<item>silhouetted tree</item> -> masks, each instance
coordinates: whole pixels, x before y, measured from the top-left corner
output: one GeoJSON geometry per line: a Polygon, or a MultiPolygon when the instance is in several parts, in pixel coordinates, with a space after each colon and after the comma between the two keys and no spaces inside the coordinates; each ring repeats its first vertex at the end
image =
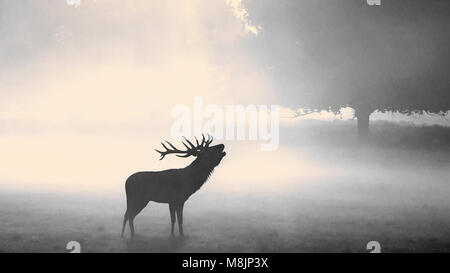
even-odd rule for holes
{"type": "Polygon", "coordinates": [[[347,0],[343,1],[327,0],[308,0],[292,1],[254,0],[244,2],[249,15],[250,23],[262,27],[259,35],[250,41],[253,52],[267,68],[268,74],[274,77],[279,91],[287,103],[297,107],[308,107],[310,111],[330,110],[337,113],[341,107],[349,106],[355,109],[359,136],[364,137],[369,133],[369,116],[374,110],[407,113],[432,113],[443,114],[450,109],[450,1],[394,0],[381,0],[381,6],[369,6],[365,0],[347,0]]]}

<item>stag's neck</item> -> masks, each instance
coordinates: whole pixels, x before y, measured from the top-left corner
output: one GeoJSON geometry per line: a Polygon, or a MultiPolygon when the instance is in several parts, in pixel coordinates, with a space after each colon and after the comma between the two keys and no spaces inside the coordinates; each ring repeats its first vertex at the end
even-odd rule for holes
{"type": "Polygon", "coordinates": [[[186,168],[188,171],[191,179],[192,187],[192,193],[193,193],[199,189],[206,182],[213,171],[215,167],[216,166],[212,166],[206,162],[196,159],[188,166],[186,168]]]}

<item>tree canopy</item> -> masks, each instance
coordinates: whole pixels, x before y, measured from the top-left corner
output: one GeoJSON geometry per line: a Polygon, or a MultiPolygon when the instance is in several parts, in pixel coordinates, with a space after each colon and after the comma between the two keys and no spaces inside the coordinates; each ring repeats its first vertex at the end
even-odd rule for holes
{"type": "Polygon", "coordinates": [[[440,0],[429,1],[415,0],[381,0],[381,6],[370,6],[363,0],[328,1],[306,0],[292,1],[250,0],[245,3],[251,24],[260,26],[259,36],[251,41],[254,54],[266,66],[277,85],[278,90],[285,99],[286,104],[297,107],[308,107],[312,109],[337,111],[344,106],[384,111],[397,111],[405,113],[420,112],[442,113],[450,110],[450,1],[440,0]]]}

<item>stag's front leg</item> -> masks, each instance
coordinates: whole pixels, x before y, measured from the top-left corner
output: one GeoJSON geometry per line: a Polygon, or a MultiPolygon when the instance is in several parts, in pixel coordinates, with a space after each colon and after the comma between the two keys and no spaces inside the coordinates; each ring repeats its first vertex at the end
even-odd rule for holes
{"type": "Polygon", "coordinates": [[[175,213],[176,209],[175,205],[171,204],[169,204],[170,215],[171,219],[171,236],[174,236],[174,225],[176,221],[176,218],[175,213]]]}
{"type": "Polygon", "coordinates": [[[183,210],[184,204],[180,204],[182,205],[177,206],[176,210],[178,222],[180,236],[184,236],[183,231],[183,226],[182,228],[183,220],[183,210]]]}

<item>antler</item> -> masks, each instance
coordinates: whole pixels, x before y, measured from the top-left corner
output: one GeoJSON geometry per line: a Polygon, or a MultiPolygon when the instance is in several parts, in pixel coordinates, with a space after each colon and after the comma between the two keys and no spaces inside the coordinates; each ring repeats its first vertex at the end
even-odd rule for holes
{"type": "MultiPolygon", "coordinates": [[[[205,148],[209,147],[209,146],[212,142],[213,141],[213,137],[208,134],[207,133],[208,137],[208,140],[206,142],[205,148]]],[[[203,139],[204,137],[202,133],[203,139]]]]}
{"type": "Polygon", "coordinates": [[[193,156],[197,157],[201,152],[208,148],[210,144],[213,140],[213,139],[208,133],[208,138],[209,139],[205,140],[205,136],[202,133],[202,140],[201,144],[195,136],[195,138],[197,146],[196,146],[186,138],[183,135],[183,137],[189,145],[190,146],[186,145],[182,140],[182,144],[186,147],[185,151],[177,149],[176,147],[169,142],[165,141],[171,148],[170,150],[163,142],[161,142],[162,146],[167,150],[165,151],[160,151],[155,149],[155,152],[156,151],[161,154],[161,156],[160,160],[162,160],[166,155],[171,154],[177,154],[176,156],[181,157],[186,157],[193,156]],[[179,154],[183,154],[181,155],[177,155],[179,154]]]}

